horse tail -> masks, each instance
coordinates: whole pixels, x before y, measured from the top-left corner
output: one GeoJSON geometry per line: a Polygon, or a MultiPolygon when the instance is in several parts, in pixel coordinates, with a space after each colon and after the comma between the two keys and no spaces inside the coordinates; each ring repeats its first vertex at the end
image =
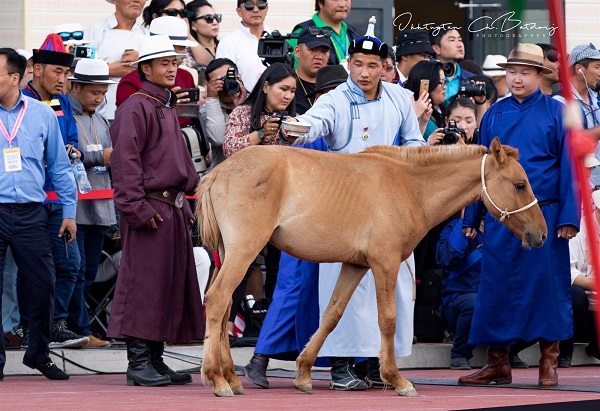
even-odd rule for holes
{"type": "Polygon", "coordinates": [[[205,246],[209,248],[212,251],[218,251],[222,242],[221,234],[216,217],[210,194],[210,189],[216,177],[216,173],[213,171],[203,178],[198,186],[196,194],[197,198],[195,209],[195,213],[198,219],[198,225],[201,238],[205,246]]]}

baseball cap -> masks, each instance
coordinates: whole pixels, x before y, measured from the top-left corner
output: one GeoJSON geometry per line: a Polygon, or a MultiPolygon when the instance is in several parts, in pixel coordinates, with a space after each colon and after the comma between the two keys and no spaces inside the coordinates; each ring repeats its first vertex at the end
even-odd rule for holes
{"type": "Polygon", "coordinates": [[[324,46],[332,49],[331,41],[330,40],[331,32],[327,29],[326,29],[313,26],[304,28],[299,34],[297,44],[305,44],[309,49],[313,49],[319,47],[324,46]]]}

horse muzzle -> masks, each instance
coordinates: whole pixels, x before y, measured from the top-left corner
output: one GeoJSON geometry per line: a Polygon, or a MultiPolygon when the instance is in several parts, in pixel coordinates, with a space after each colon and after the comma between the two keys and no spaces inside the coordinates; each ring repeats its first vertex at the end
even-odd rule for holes
{"type": "Polygon", "coordinates": [[[525,248],[530,248],[534,247],[537,248],[541,248],[547,238],[547,233],[543,232],[536,234],[531,232],[527,232],[523,235],[522,242],[522,246],[525,248]]]}

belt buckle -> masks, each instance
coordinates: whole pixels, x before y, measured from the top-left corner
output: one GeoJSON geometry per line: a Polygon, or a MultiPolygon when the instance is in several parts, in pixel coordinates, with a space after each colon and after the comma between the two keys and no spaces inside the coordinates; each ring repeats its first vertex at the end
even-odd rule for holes
{"type": "Polygon", "coordinates": [[[182,208],[183,205],[185,200],[185,194],[182,192],[178,192],[178,193],[175,199],[174,204],[177,208],[182,208]]]}

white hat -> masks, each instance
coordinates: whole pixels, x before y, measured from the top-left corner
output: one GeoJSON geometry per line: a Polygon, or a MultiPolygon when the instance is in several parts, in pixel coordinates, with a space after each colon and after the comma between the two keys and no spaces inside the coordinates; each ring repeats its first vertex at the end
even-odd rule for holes
{"type": "Polygon", "coordinates": [[[590,153],[590,154],[586,156],[584,160],[584,164],[586,168],[592,168],[600,165],[600,162],[593,153],[590,153]]]}
{"type": "Polygon", "coordinates": [[[197,42],[188,39],[188,25],[185,20],[177,17],[169,16],[162,16],[152,20],[149,29],[151,36],[158,35],[167,35],[171,39],[171,43],[175,46],[193,47],[198,46],[197,42]]]}
{"type": "Polygon", "coordinates": [[[507,63],[507,58],[502,55],[487,55],[482,66],[482,70],[484,75],[491,77],[502,76],[506,76],[506,69],[499,68],[498,63],[507,63]]]}
{"type": "MultiPolygon", "coordinates": [[[[68,23],[59,25],[53,27],[52,32],[57,34],[62,33],[71,33],[71,34],[79,32],[81,33],[81,36],[83,36],[84,30],[82,25],[78,23],[68,23]]],[[[72,45],[76,46],[81,45],[88,44],[92,42],[91,40],[84,40],[83,38],[78,40],[74,39],[70,39],[65,41],[63,39],[63,44],[67,46],[72,45]]]]}
{"type": "Polygon", "coordinates": [[[24,57],[28,60],[31,58],[32,58],[33,54],[30,52],[26,50],[22,49],[16,49],[16,52],[20,55],[24,57]]]}
{"type": "Polygon", "coordinates": [[[73,82],[96,84],[116,84],[117,82],[110,80],[108,63],[103,60],[99,59],[82,58],[77,63],[72,77],[67,78],[73,82]]]}
{"type": "Polygon", "coordinates": [[[157,35],[146,37],[142,40],[139,51],[140,59],[130,64],[131,67],[137,67],[140,62],[142,62],[158,58],[167,57],[182,57],[186,54],[180,54],[175,52],[173,45],[170,39],[167,35],[157,35]]]}

